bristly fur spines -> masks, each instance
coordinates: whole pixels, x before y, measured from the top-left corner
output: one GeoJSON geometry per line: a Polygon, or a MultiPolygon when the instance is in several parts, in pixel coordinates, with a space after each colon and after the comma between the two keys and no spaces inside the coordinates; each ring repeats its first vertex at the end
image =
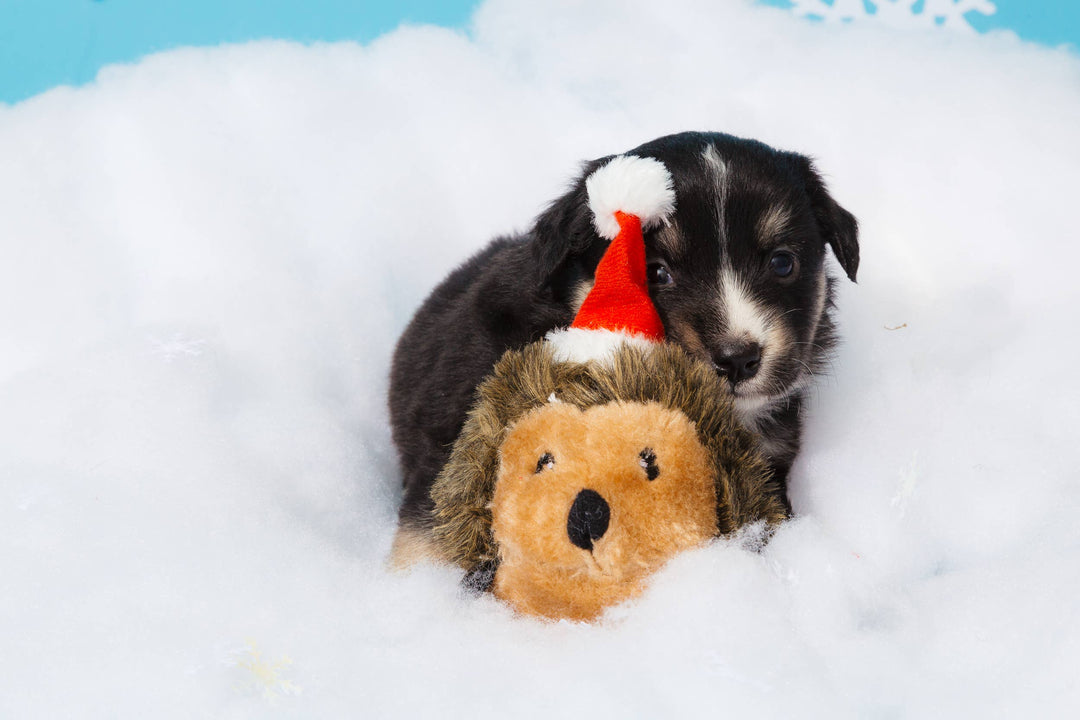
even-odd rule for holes
{"type": "Polygon", "coordinates": [[[684,413],[693,422],[713,464],[717,494],[717,534],[727,535],[748,523],[760,520],[775,524],[786,517],[780,484],[775,481],[751,434],[737,423],[728,391],[708,366],[692,359],[679,347],[666,344],[647,352],[628,346],[615,354],[610,365],[555,362],[551,349],[541,342],[517,351],[508,351],[478,389],[476,402],[447,463],[431,490],[434,508],[430,532],[441,557],[470,571],[498,557],[491,531],[490,505],[499,465],[499,447],[513,423],[532,409],[550,402],[551,396],[582,409],[612,402],[656,402],[684,413]]]}

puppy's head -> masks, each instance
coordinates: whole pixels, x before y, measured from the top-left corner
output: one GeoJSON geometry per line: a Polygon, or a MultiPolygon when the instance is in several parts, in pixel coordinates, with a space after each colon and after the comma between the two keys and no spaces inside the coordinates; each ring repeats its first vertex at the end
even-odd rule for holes
{"type": "MultiPolygon", "coordinates": [[[[832,281],[824,265],[827,245],[843,270],[854,282],[859,262],[856,219],[833,200],[808,157],[775,150],[761,143],[713,133],[685,133],[661,138],[632,150],[627,154],[658,159],[669,169],[675,185],[676,208],[667,225],[646,232],[650,292],[671,340],[708,362],[731,384],[739,410],[752,414],[804,388],[826,358],[834,340],[830,313],[832,281]]],[[[607,244],[593,229],[583,179],[611,159],[607,157],[587,164],[576,186],[541,215],[534,230],[534,257],[543,283],[570,306],[578,305],[590,286],[592,274],[607,244]]]]}

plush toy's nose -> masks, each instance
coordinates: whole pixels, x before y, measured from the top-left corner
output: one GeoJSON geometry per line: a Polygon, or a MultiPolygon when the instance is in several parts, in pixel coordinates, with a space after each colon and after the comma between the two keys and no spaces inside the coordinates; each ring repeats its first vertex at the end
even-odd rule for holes
{"type": "Polygon", "coordinates": [[[586,550],[592,550],[594,541],[602,537],[608,528],[610,517],[610,509],[608,504],[600,494],[590,489],[584,489],[579,492],[570,509],[567,524],[567,531],[570,539],[573,544],[586,550]]]}

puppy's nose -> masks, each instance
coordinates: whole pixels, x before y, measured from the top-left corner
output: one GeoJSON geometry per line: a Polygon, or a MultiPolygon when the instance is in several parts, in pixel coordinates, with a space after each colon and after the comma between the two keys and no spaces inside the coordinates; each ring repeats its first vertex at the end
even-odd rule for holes
{"type": "Polygon", "coordinates": [[[757,372],[760,366],[761,348],[756,342],[733,348],[730,352],[719,352],[714,355],[713,360],[718,372],[726,376],[733,385],[739,382],[753,377],[757,372]]]}
{"type": "Polygon", "coordinates": [[[592,550],[594,542],[602,537],[608,528],[610,517],[610,509],[608,504],[600,494],[590,489],[583,489],[577,495],[570,509],[567,524],[567,530],[570,540],[574,545],[586,550],[592,550]]]}

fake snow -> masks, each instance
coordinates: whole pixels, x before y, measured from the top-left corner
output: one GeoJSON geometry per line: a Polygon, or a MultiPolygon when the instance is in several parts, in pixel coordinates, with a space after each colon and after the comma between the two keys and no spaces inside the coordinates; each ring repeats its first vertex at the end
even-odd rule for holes
{"type": "Polygon", "coordinates": [[[777,10],[729,2],[497,2],[482,6],[469,37],[433,28],[404,28],[365,47],[267,42],[213,49],[182,49],[106,70],[86,89],[60,88],[0,112],[0,569],[0,717],[681,716],[832,717],[1068,716],[1079,710],[1080,631],[1074,619],[1080,576],[1078,409],[1075,382],[1078,246],[1074,218],[1080,156],[1080,63],[1074,55],[1025,45],[1008,35],[912,34],[876,25],[814,25],[777,10]],[[386,381],[392,345],[417,305],[446,272],[496,234],[521,228],[564,187],[582,159],[620,152],[658,135],[688,129],[720,130],[815,155],[839,201],[861,218],[863,263],[857,286],[844,281],[838,302],[845,343],[816,389],[791,491],[798,515],[760,552],[733,540],[677,557],[642,598],[591,626],[520,619],[491,598],[463,594],[456,571],[430,566],[399,576],[385,570],[401,482],[387,424],[386,381]]]}

